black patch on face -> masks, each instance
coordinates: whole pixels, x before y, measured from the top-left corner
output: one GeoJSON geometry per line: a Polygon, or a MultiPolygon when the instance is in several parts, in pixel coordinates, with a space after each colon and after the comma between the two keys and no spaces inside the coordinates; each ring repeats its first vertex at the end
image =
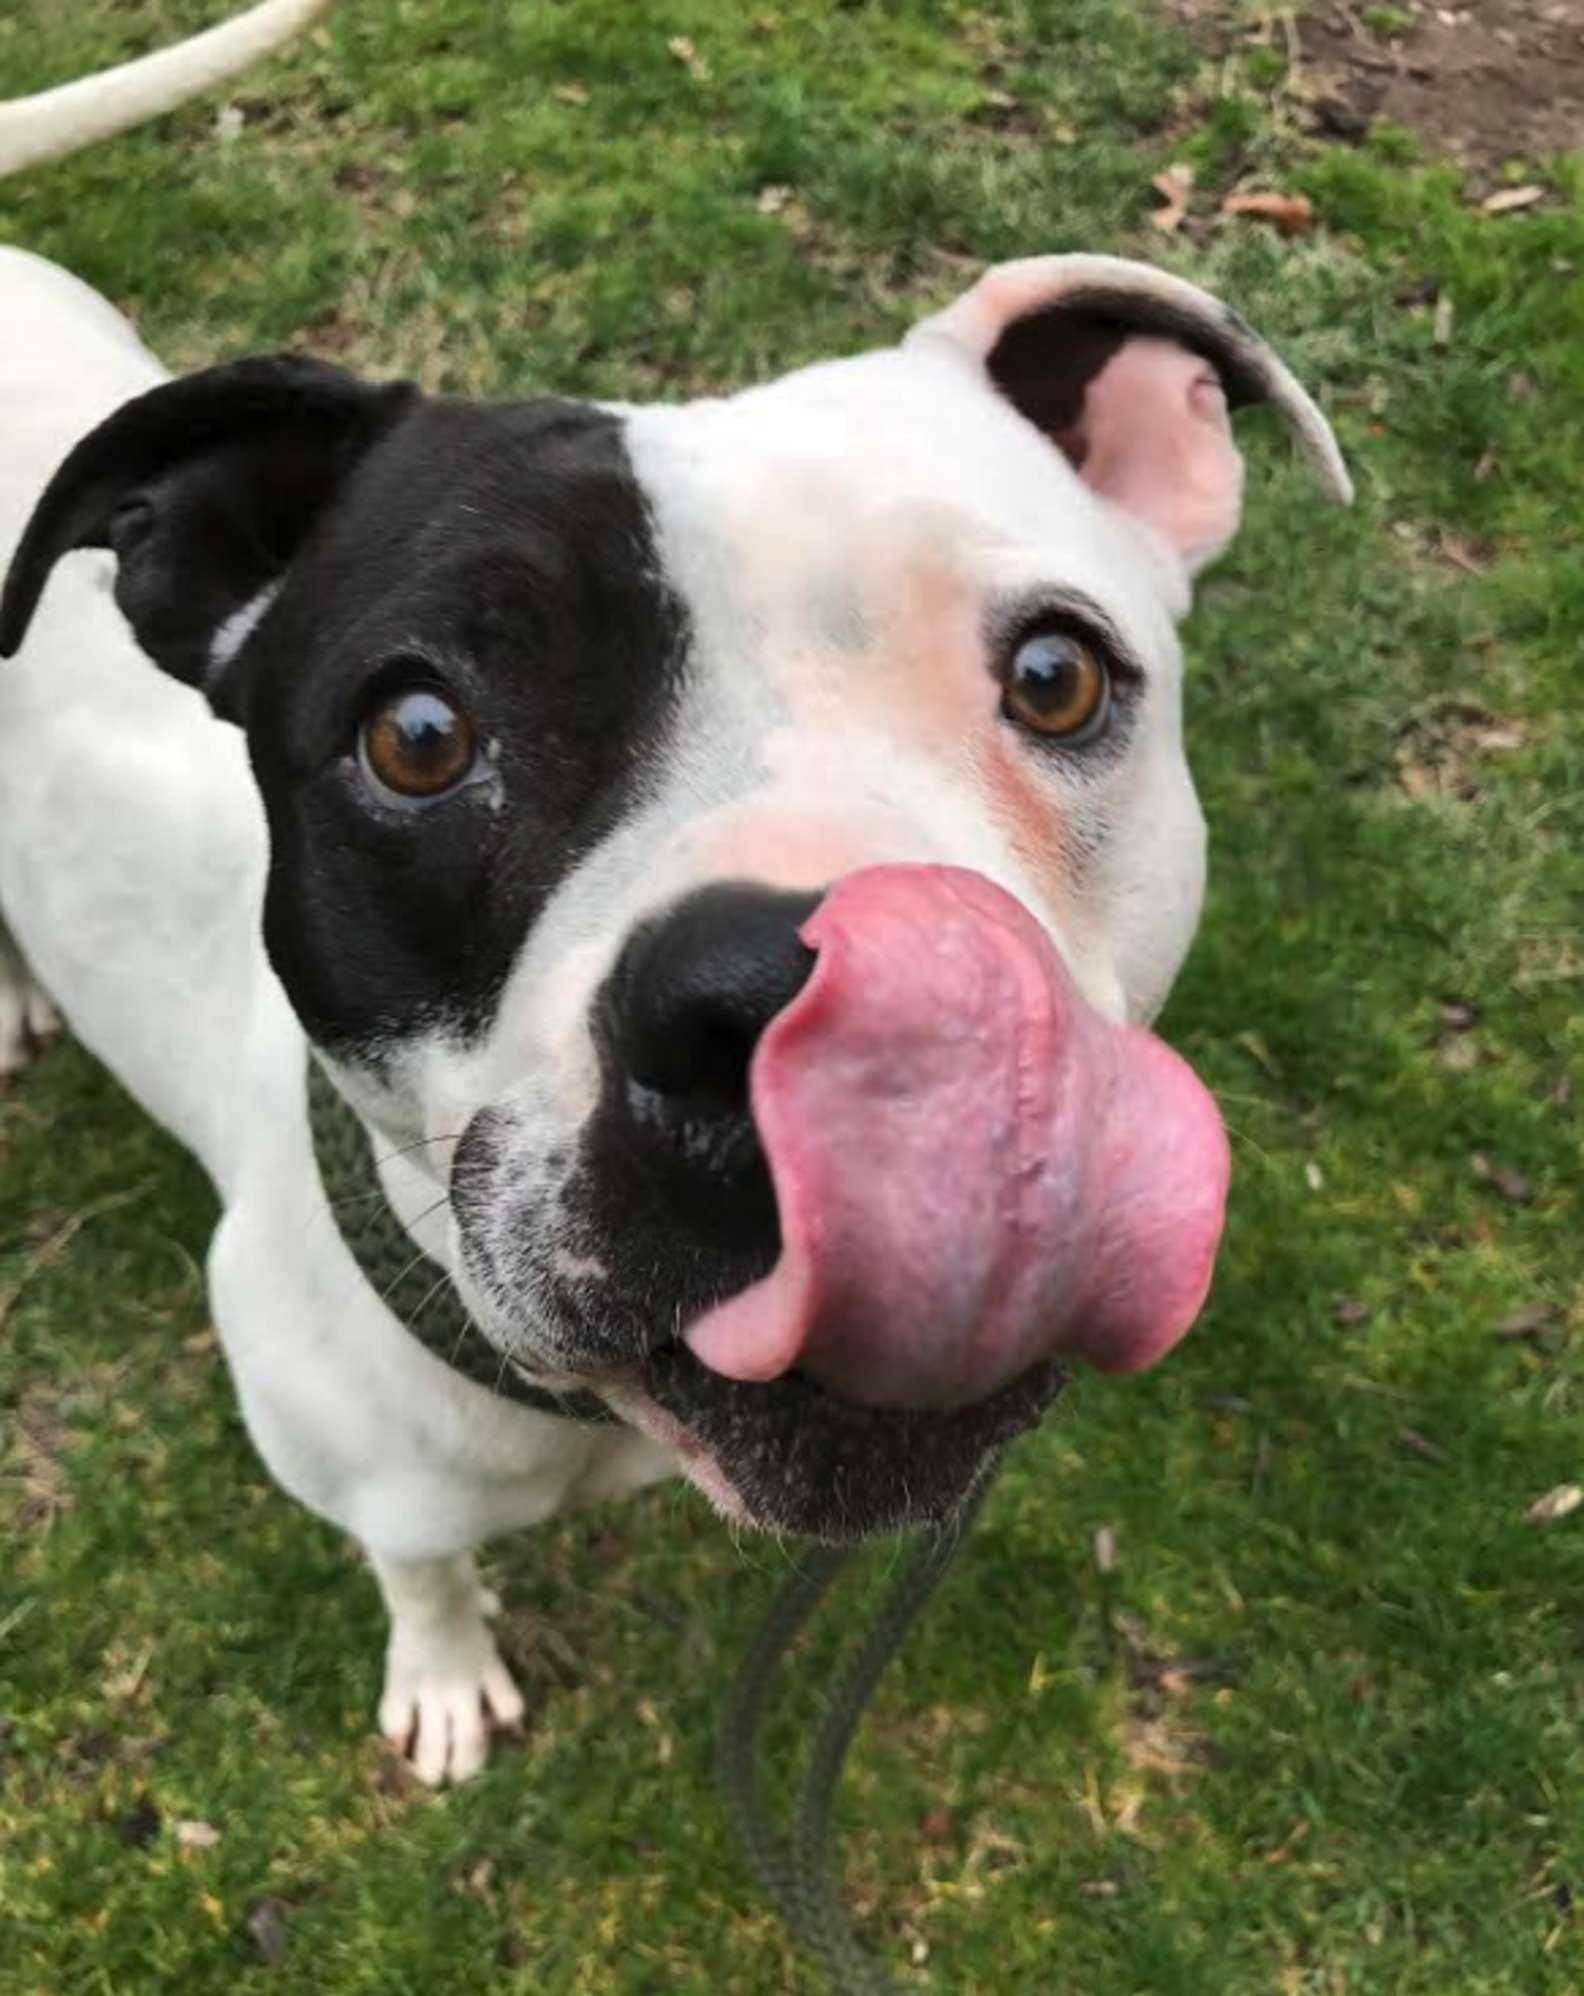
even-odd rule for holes
{"type": "Polygon", "coordinates": [[[454,1153],[449,1192],[467,1271],[528,1349],[569,1370],[590,1374],[634,1364],[676,1338],[682,1325],[771,1271],[780,1250],[779,1226],[768,1167],[747,1109],[731,1118],[713,1114],[692,1131],[669,1124],[650,1141],[602,1111],[588,1120],[571,1159],[527,1157],[528,1174],[519,1180],[509,1112],[487,1109],[473,1116],[454,1153]],[[672,1168],[659,1143],[687,1148],[686,1171],[672,1168]]]}
{"type": "Polygon", "coordinates": [[[564,876],[618,821],[672,722],[686,637],[686,614],[661,580],[650,520],[615,417],[575,403],[544,401],[515,406],[421,403],[360,464],[289,573],[280,595],[222,688],[225,706],[244,724],[271,831],[264,931],[270,958],[310,1036],[331,1050],[364,1055],[420,1030],[478,1031],[488,1022],[506,976],[544,902],[564,876]],[[485,754],[485,779],[418,806],[372,796],[355,747],[361,722],[374,700],[413,680],[437,684],[467,711],[485,754]]]}

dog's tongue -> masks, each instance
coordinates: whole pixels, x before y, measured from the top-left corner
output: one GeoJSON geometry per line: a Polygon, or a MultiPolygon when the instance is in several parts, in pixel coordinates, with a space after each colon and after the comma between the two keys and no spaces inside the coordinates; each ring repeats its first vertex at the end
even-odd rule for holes
{"type": "Polygon", "coordinates": [[[764,1382],[795,1368],[855,1402],[943,1408],[980,1400],[1045,1358],[1067,1352],[1107,1370],[1136,1370],[1157,1361],[1189,1327],[1204,1298],[1221,1229],[1229,1163],[1223,1126],[1211,1098],[1185,1063],[1149,1032],[1107,1022],[1083,999],[1044,932],[1019,903],[978,873],[942,867],[878,866],[842,878],[800,932],[818,957],[804,988],[764,1031],[751,1064],[751,1107],[775,1186],[783,1241],[779,1262],[767,1277],[703,1315],[685,1333],[693,1355],[719,1375],[764,1382]]]}

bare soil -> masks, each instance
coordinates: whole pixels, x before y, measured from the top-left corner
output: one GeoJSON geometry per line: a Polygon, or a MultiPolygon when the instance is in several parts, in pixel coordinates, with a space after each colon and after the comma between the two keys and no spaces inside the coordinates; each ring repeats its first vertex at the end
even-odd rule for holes
{"type": "Polygon", "coordinates": [[[1412,129],[1432,150],[1465,164],[1478,186],[1494,186],[1497,168],[1584,146],[1584,0],[1358,0],[1315,0],[1290,12],[1276,8],[1260,23],[1234,11],[1228,0],[1174,0],[1174,11],[1219,55],[1242,39],[1283,46],[1292,65],[1286,87],[1321,134],[1340,141],[1359,140],[1379,118],[1412,129]]]}
{"type": "Polygon", "coordinates": [[[1412,129],[1433,148],[1477,169],[1584,146],[1584,0],[1464,0],[1443,6],[1434,0],[1397,0],[1393,12],[1412,16],[1412,25],[1385,41],[1363,17],[1380,11],[1338,1],[1301,13],[1295,29],[1320,126],[1340,138],[1358,137],[1378,117],[1412,129]]]}

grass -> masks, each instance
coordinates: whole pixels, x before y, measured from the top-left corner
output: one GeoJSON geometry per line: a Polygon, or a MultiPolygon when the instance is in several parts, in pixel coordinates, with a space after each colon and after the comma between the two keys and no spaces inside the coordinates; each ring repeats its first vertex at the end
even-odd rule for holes
{"type": "MultiPolygon", "coordinates": [[[[1577,640],[1584,623],[1584,167],[1531,162],[1553,193],[1534,211],[1489,219],[1399,133],[1324,152],[1296,132],[1271,48],[1212,62],[1143,0],[806,0],[732,8],[713,0],[401,0],[357,8],[235,90],[247,122],[227,143],[210,104],[0,186],[0,233],[66,262],[127,308],[173,366],[289,342],[449,388],[681,396],[892,336],[994,257],[1083,246],[1156,256],[1221,291],[1279,342],[1334,415],[1361,489],[1352,514],[1323,513],[1274,429],[1251,418],[1250,524],[1193,615],[1190,743],[1213,834],[1213,898],[1164,1027],[1219,1091],[1235,1136],[1236,1187],[1225,1257],[1203,1326],[1158,1375],[1084,1385],[1012,1458],[959,1570],[881,1691],[846,1789],[848,1881],[866,1932],[917,1988],[1123,1996],[1519,1996],[1584,1988],[1583,1514],[1537,1530],[1526,1507],[1580,1472],[1584,1275],[1578,1082],[1584,1081],[1584,747],[1577,640]],[[1147,227],[1148,177],[1173,157],[1195,163],[1201,211],[1239,174],[1309,194],[1321,226],[1295,242],[1242,222],[1167,243],[1147,227]],[[1101,1527],[1116,1534],[1114,1573],[1091,1557],[1101,1527]]],[[[77,1048],[60,1046],[0,1103],[0,1992],[26,1992],[804,1992],[814,1990],[731,1850],[707,1776],[708,1735],[730,1667],[779,1566],[673,1488],[493,1548],[532,1724],[470,1788],[436,1798],[406,1783],[370,1738],[383,1625],[372,1585],[340,1538],[278,1495],[249,1450],[207,1329],[200,1267],[212,1211],[202,1180],[77,1048]]],[[[0,93],[39,87],[215,18],[219,0],[27,0],[0,22],[0,93]]]]}

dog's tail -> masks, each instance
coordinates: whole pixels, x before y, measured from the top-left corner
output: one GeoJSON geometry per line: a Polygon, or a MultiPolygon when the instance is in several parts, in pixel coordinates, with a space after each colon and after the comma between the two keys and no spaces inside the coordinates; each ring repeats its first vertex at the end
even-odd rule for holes
{"type": "Polygon", "coordinates": [[[333,0],[263,0],[245,12],[171,47],[47,91],[0,104],[0,176],[67,153],[170,110],[273,51],[328,10],[333,0]]]}

